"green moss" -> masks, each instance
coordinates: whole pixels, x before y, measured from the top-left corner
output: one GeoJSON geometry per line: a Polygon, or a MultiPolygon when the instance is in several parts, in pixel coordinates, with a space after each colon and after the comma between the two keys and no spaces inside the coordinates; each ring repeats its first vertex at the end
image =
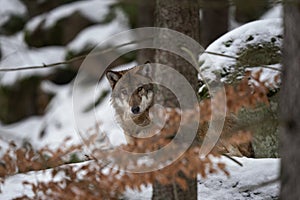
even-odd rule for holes
{"type": "Polygon", "coordinates": [[[241,50],[242,51],[238,53],[239,60],[238,58],[238,65],[243,66],[250,66],[254,67],[256,66],[267,65],[276,64],[281,62],[281,58],[280,47],[277,46],[272,42],[269,43],[264,43],[252,45],[248,45],[245,49],[241,50]]]}
{"type": "Polygon", "coordinates": [[[65,164],[76,163],[82,162],[82,161],[77,154],[78,153],[72,153],[70,156],[69,161],[65,162],[67,163],[65,164]]]}
{"type": "Polygon", "coordinates": [[[120,7],[125,13],[129,19],[131,29],[132,28],[137,28],[138,18],[138,0],[132,0],[130,1],[120,1],[117,5],[116,3],[116,7],[120,7]]]}
{"type": "Polygon", "coordinates": [[[129,52],[125,54],[124,53],[121,57],[121,59],[124,63],[128,63],[136,60],[137,54],[137,52],[136,51],[133,51],[129,52]]]}
{"type": "Polygon", "coordinates": [[[279,138],[278,140],[279,135],[278,131],[279,131],[278,127],[279,123],[278,118],[278,114],[277,107],[273,111],[272,106],[268,106],[263,104],[259,104],[255,109],[247,108],[242,108],[238,114],[238,125],[243,128],[252,132],[253,136],[252,144],[254,149],[256,159],[257,158],[270,158],[270,157],[274,158],[279,156],[278,152],[279,138]]]}
{"type": "Polygon", "coordinates": [[[275,43],[269,42],[265,42],[267,43],[255,44],[247,45],[246,48],[241,49],[239,53],[237,53],[238,59],[235,65],[229,66],[228,65],[226,69],[223,69],[220,73],[221,77],[226,77],[226,83],[231,84],[235,84],[239,82],[242,78],[244,75],[247,68],[258,67],[266,65],[270,65],[280,63],[281,61],[281,56],[282,58],[280,47],[278,47],[275,43]]]}
{"type": "Polygon", "coordinates": [[[100,23],[103,24],[109,23],[113,21],[114,18],[115,20],[116,16],[115,10],[112,5],[110,8],[110,11],[109,12],[100,23]]]}

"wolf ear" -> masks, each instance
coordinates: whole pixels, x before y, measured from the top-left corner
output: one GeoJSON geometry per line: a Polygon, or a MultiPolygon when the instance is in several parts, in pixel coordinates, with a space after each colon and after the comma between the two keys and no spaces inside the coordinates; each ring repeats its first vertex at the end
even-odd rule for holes
{"type": "Polygon", "coordinates": [[[108,71],[106,72],[106,76],[113,90],[113,88],[114,88],[116,84],[122,76],[122,74],[120,72],[108,71]]]}
{"type": "Polygon", "coordinates": [[[140,74],[147,77],[151,78],[152,71],[152,67],[149,61],[148,61],[146,62],[145,63],[145,64],[141,66],[138,72],[140,74]]]}

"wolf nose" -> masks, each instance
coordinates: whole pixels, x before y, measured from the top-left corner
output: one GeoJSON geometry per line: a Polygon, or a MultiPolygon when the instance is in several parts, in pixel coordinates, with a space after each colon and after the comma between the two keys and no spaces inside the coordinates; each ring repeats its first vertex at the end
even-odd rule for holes
{"type": "Polygon", "coordinates": [[[133,106],[131,109],[132,113],[134,114],[138,114],[140,110],[139,106],[133,106]]]}

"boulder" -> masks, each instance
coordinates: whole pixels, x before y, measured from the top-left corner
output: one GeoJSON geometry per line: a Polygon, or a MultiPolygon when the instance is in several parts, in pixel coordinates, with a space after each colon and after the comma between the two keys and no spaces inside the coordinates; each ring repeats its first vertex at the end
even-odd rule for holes
{"type": "Polygon", "coordinates": [[[78,33],[83,29],[95,23],[86,17],[79,12],[75,12],[68,16],[60,19],[50,27],[45,27],[46,20],[42,20],[37,26],[34,30],[30,31],[31,30],[26,30],[25,35],[25,40],[28,45],[36,47],[41,47],[51,45],[65,45],[75,38],[78,33]]]}
{"type": "MultiPolygon", "coordinates": [[[[259,72],[261,72],[259,81],[264,82],[266,87],[269,88],[268,96],[270,105],[263,105],[259,104],[254,108],[242,108],[237,115],[237,126],[251,131],[253,137],[252,144],[254,151],[255,157],[278,157],[278,123],[278,93],[280,89],[280,83],[276,81],[280,74],[281,64],[280,65],[282,55],[281,48],[283,36],[282,23],[281,19],[274,19],[270,20],[260,20],[246,24],[228,33],[221,37],[209,46],[205,51],[219,54],[212,55],[207,53],[202,54],[199,58],[201,75],[206,79],[201,81],[212,84],[219,79],[224,83],[233,85],[238,84],[240,80],[244,77],[246,70],[253,75],[259,72]]],[[[209,92],[204,83],[200,90],[200,95],[201,99],[209,97],[209,92]]],[[[253,83],[254,79],[249,80],[253,83]]]]}

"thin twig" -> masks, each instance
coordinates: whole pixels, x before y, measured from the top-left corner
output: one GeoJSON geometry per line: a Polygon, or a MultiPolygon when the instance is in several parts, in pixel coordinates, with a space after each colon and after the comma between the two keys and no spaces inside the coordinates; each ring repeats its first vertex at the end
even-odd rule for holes
{"type": "Polygon", "coordinates": [[[79,56],[72,58],[68,60],[54,63],[48,64],[38,65],[34,66],[22,67],[14,67],[0,68],[0,72],[7,72],[23,70],[39,69],[44,68],[48,68],[63,65],[72,63],[72,62],[85,59],[88,56],[96,56],[102,54],[107,53],[121,47],[127,46],[128,45],[135,44],[139,42],[149,40],[154,38],[151,37],[149,37],[142,40],[138,40],[129,42],[113,47],[100,51],[92,53],[79,56]]]}
{"type": "MultiPolygon", "coordinates": [[[[237,60],[239,60],[239,58],[234,56],[223,54],[214,52],[206,51],[202,53],[205,53],[210,54],[223,57],[229,58],[237,60]]],[[[257,67],[269,69],[277,71],[282,72],[282,70],[274,67],[272,67],[268,65],[263,65],[259,66],[248,66],[245,68],[255,68],[257,67]]]]}
{"type": "Polygon", "coordinates": [[[191,51],[185,47],[181,47],[181,49],[189,54],[192,59],[193,63],[194,61],[195,67],[196,65],[199,69],[198,71],[201,78],[206,86],[209,92],[210,90],[211,92],[210,87],[208,83],[201,72],[201,69],[198,65],[198,63],[195,57],[191,51]]]}
{"type": "Polygon", "coordinates": [[[259,183],[256,185],[245,186],[240,188],[239,191],[244,192],[249,191],[253,191],[263,187],[265,187],[269,185],[273,184],[280,181],[280,177],[276,177],[276,178],[260,183],[259,183]]]}
{"type": "Polygon", "coordinates": [[[226,154],[222,154],[223,156],[231,160],[240,166],[243,167],[243,164],[234,158],[226,154]]]}
{"type": "MultiPolygon", "coordinates": [[[[76,61],[85,59],[88,55],[91,56],[96,56],[102,54],[107,53],[121,47],[147,40],[154,39],[151,37],[149,37],[142,40],[133,41],[122,44],[115,47],[112,47],[101,51],[95,52],[88,54],[86,54],[72,58],[68,60],[49,64],[45,64],[32,66],[24,67],[12,67],[0,68],[0,72],[7,72],[24,70],[39,69],[48,68],[62,65],[69,64],[76,61]]],[[[238,57],[233,56],[214,52],[206,51],[202,53],[204,53],[233,59],[238,60],[238,57]]],[[[182,50],[186,51],[191,57],[198,67],[198,63],[193,55],[191,51],[184,47],[182,47],[182,50]]],[[[282,72],[280,69],[265,65],[261,66],[258,67],[270,69],[282,72]]],[[[204,82],[205,82],[203,75],[199,71],[200,76],[204,82]]],[[[254,68],[258,66],[253,67],[250,66],[245,68],[254,68]]],[[[208,88],[209,88],[209,84],[205,83],[208,88]]]]}
{"type": "Polygon", "coordinates": [[[213,52],[207,51],[202,52],[205,53],[218,56],[229,58],[233,59],[238,60],[238,57],[233,56],[220,53],[213,52]]]}
{"type": "Polygon", "coordinates": [[[246,69],[249,68],[264,68],[273,70],[277,71],[282,72],[282,70],[278,68],[272,67],[269,65],[264,65],[260,66],[247,66],[246,69]]]}

